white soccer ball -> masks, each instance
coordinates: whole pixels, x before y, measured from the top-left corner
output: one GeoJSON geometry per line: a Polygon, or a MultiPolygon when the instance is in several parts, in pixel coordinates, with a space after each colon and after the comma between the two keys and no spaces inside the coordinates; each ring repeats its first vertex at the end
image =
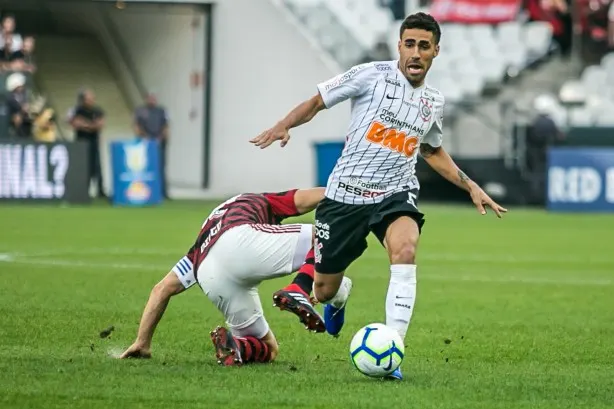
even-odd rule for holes
{"type": "Polygon", "coordinates": [[[396,331],[385,325],[380,323],[373,323],[362,328],[356,333],[351,342],[350,347],[350,358],[355,367],[363,374],[372,377],[383,377],[390,374],[400,366],[404,357],[404,344],[402,339],[396,331]]]}

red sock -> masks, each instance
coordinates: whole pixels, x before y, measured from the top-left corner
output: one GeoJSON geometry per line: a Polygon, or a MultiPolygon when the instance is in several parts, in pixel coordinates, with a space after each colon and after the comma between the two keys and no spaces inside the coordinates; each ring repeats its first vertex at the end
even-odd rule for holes
{"type": "Polygon", "coordinates": [[[290,285],[285,288],[286,290],[295,291],[299,290],[304,293],[308,296],[310,295],[313,287],[315,267],[314,265],[315,261],[313,247],[307,254],[305,260],[303,264],[298,271],[293,281],[290,285]]]}
{"type": "Polygon", "coordinates": [[[262,340],[249,336],[247,337],[234,337],[235,342],[239,345],[240,352],[243,363],[257,362],[262,363],[270,361],[270,356],[268,347],[262,340]]]}

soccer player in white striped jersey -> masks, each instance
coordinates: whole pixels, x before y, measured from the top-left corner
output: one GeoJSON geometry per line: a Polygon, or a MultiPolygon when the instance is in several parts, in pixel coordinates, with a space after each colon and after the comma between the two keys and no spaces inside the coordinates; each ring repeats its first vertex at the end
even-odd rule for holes
{"type": "MultiPolygon", "coordinates": [[[[486,214],[485,207],[490,207],[499,218],[507,210],[496,203],[458,167],[442,146],[442,129],[444,97],[439,91],[426,84],[425,80],[434,58],[438,55],[441,30],[436,20],[428,14],[417,13],[407,17],[401,25],[398,47],[399,59],[394,61],[374,62],[359,65],[317,86],[319,93],[296,107],[273,127],[250,141],[263,149],[279,139],[283,148],[288,142],[290,129],[310,121],[319,111],[330,108],[346,100],[352,100],[352,116],[343,151],[328,181],[324,199],[316,209],[315,274],[314,297],[325,305],[324,317],[327,331],[334,335],[341,330],[349,290],[342,282],[346,268],[363,253],[367,246],[366,237],[372,231],[388,252],[390,263],[390,278],[385,306],[387,325],[395,329],[404,339],[413,312],[416,294],[416,271],[415,256],[424,217],[417,207],[419,184],[415,173],[418,151],[432,168],[448,180],[468,192],[479,213],[486,214]]],[[[395,379],[403,379],[398,369],[391,377],[395,379]]]]}

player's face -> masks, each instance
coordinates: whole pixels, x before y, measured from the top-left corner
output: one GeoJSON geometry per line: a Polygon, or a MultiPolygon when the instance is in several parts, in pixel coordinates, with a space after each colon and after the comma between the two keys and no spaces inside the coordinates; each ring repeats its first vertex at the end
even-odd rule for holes
{"type": "Polygon", "coordinates": [[[439,47],[434,41],[433,33],[425,30],[417,29],[406,29],[403,33],[398,45],[399,53],[399,68],[404,74],[412,86],[417,87],[423,84],[426,75],[431,66],[433,58],[436,57],[439,51],[439,47]]]}

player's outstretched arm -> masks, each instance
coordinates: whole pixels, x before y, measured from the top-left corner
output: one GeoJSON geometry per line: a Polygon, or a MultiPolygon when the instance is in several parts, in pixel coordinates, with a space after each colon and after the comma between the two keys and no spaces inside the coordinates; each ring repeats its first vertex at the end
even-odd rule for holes
{"type": "Polygon", "coordinates": [[[174,272],[170,272],[157,284],[153,288],[142,315],[136,340],[120,357],[121,359],[128,358],[151,358],[151,343],[154,332],[166,309],[171,297],[186,290],[174,272]]]}
{"type": "Polygon", "coordinates": [[[255,138],[251,139],[250,142],[263,149],[269,146],[277,140],[281,140],[280,147],[284,147],[290,139],[289,130],[308,122],[315,117],[317,113],[325,108],[324,102],[320,93],[298,105],[292,110],[284,118],[271,128],[265,131],[255,138]]]}
{"type": "Polygon", "coordinates": [[[295,205],[299,214],[303,214],[308,213],[314,210],[317,206],[320,201],[323,200],[324,196],[325,189],[321,187],[305,189],[300,189],[295,192],[294,199],[295,205]]]}
{"type": "Polygon", "coordinates": [[[507,210],[495,202],[472,180],[458,167],[448,153],[441,147],[434,147],[424,143],[420,145],[420,152],[425,160],[435,171],[448,180],[463,189],[469,192],[473,202],[481,214],[486,214],[485,206],[491,207],[498,217],[501,218],[503,213],[507,212],[507,210]]]}

